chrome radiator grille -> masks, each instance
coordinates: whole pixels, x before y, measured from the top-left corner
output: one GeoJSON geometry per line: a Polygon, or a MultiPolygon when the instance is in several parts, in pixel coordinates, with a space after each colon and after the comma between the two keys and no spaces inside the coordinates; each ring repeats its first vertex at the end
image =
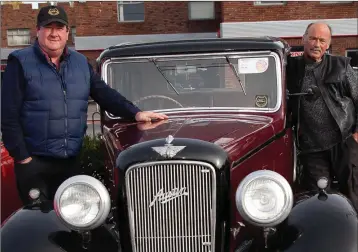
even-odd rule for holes
{"type": "Polygon", "coordinates": [[[145,252],[149,251],[164,252],[205,252],[214,251],[215,233],[215,224],[216,180],[214,168],[206,163],[190,161],[172,161],[168,162],[163,162],[147,163],[132,167],[127,171],[125,179],[126,185],[133,252],[145,252]]]}

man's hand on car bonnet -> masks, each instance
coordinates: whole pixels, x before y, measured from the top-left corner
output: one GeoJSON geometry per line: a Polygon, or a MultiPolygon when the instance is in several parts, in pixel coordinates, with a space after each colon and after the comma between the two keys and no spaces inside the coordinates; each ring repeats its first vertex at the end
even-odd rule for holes
{"type": "Polygon", "coordinates": [[[355,141],[358,143],[358,132],[357,132],[352,135],[355,141]]]}
{"type": "Polygon", "coordinates": [[[142,122],[137,124],[137,128],[142,131],[153,129],[167,122],[167,120],[158,120],[154,122],[142,122]]]}
{"type": "Polygon", "coordinates": [[[141,122],[150,122],[156,120],[161,120],[168,119],[168,116],[164,114],[160,113],[157,113],[149,111],[145,111],[141,112],[138,112],[135,117],[136,121],[141,122]]]}
{"type": "Polygon", "coordinates": [[[17,162],[21,164],[26,164],[32,161],[32,159],[33,158],[29,157],[23,160],[17,162]]]}

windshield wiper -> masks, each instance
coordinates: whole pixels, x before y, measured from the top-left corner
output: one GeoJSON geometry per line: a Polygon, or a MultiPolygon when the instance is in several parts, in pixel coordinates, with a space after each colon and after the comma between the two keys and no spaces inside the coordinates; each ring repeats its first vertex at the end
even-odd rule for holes
{"type": "Polygon", "coordinates": [[[156,62],[153,58],[148,58],[148,60],[152,62],[156,67],[157,69],[161,74],[167,82],[173,89],[176,93],[178,96],[179,94],[179,93],[175,88],[174,86],[170,81],[164,74],[156,62]]]}
{"type": "Polygon", "coordinates": [[[236,77],[241,87],[243,92],[244,92],[245,96],[247,95],[244,87],[240,78],[234,65],[232,64],[227,56],[225,56],[227,62],[230,66],[236,77]]]}

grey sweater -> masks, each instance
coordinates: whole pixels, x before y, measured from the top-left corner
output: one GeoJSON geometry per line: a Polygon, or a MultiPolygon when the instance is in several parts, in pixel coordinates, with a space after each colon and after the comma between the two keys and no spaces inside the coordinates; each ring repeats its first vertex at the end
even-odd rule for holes
{"type": "MultiPolygon", "coordinates": [[[[310,96],[305,96],[301,97],[300,124],[300,148],[303,153],[322,151],[332,148],[333,146],[341,141],[341,134],[339,128],[320,93],[314,97],[310,96]]],[[[314,89],[317,85],[313,70],[316,68],[321,68],[321,63],[307,63],[305,69],[305,74],[302,85],[302,92],[307,92],[310,87],[316,92],[320,92],[318,88],[314,89]]]]}

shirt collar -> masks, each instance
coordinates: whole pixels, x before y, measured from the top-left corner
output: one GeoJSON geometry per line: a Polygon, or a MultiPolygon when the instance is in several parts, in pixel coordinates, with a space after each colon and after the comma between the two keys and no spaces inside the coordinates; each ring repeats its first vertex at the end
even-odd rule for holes
{"type": "MultiPolygon", "coordinates": [[[[36,38],[35,45],[41,52],[46,58],[49,63],[52,63],[51,58],[49,56],[43,49],[40,45],[37,39],[36,38]]],[[[68,56],[69,54],[68,46],[66,45],[60,58],[60,62],[68,56]]]]}

